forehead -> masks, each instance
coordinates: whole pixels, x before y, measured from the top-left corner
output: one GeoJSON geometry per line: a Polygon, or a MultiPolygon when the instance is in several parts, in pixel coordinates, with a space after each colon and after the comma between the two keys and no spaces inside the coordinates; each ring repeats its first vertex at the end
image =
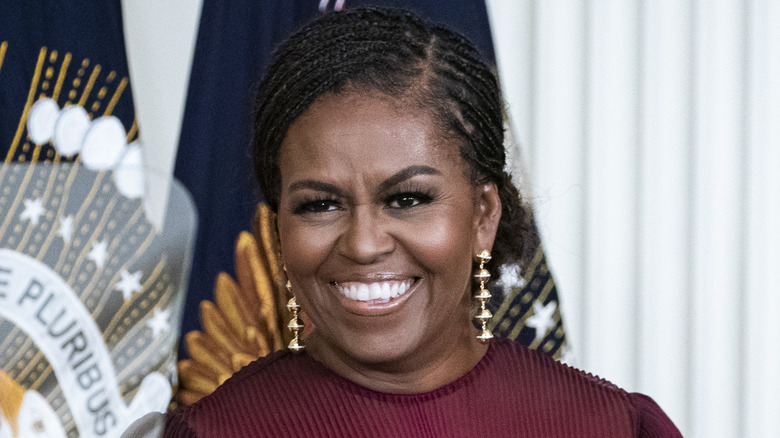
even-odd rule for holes
{"type": "Polygon", "coordinates": [[[463,172],[465,164],[460,156],[460,140],[442,135],[442,131],[429,113],[403,101],[384,95],[368,96],[356,94],[327,94],[318,99],[305,113],[292,124],[281,146],[280,155],[280,167],[283,184],[293,173],[321,171],[326,172],[360,172],[366,169],[386,169],[389,174],[397,169],[416,164],[436,164],[447,170],[463,172]]]}

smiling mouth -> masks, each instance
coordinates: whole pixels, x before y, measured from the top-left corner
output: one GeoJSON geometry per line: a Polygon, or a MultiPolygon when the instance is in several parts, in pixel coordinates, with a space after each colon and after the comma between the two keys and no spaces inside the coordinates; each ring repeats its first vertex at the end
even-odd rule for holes
{"type": "Polygon", "coordinates": [[[352,300],[367,302],[371,301],[376,302],[388,302],[392,299],[401,296],[409,290],[416,280],[411,278],[403,281],[381,281],[368,283],[356,282],[334,283],[338,291],[345,297],[352,300]]]}

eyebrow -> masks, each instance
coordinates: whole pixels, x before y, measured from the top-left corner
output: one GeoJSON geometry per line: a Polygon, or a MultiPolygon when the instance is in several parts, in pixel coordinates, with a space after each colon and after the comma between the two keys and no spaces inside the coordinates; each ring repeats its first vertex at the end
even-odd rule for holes
{"type": "Polygon", "coordinates": [[[314,180],[301,180],[294,183],[290,185],[289,190],[292,191],[307,189],[324,192],[328,192],[340,197],[344,194],[342,190],[338,187],[332,184],[320,181],[314,180]]]}
{"type": "Polygon", "coordinates": [[[401,170],[388,178],[379,185],[379,192],[385,192],[394,186],[406,180],[418,175],[439,175],[442,173],[433,167],[423,165],[418,165],[414,166],[410,166],[401,170]]]}
{"type": "MultiPolygon", "coordinates": [[[[418,165],[405,168],[394,174],[379,184],[379,192],[383,192],[387,191],[394,186],[406,180],[418,175],[439,175],[442,173],[433,167],[423,165],[418,165]]],[[[344,197],[344,191],[337,186],[329,183],[320,181],[307,179],[294,182],[290,185],[289,190],[292,191],[308,189],[318,191],[331,193],[340,197],[344,197]]]]}

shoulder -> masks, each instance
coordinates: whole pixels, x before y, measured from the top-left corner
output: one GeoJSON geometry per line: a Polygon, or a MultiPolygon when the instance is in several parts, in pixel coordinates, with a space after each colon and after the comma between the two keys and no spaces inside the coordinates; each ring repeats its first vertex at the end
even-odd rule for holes
{"type": "Polygon", "coordinates": [[[628,394],[637,412],[638,420],[639,437],[681,437],[683,436],[671,420],[663,411],[659,405],[651,398],[643,394],[637,393],[628,394]]]}
{"type": "Polygon", "coordinates": [[[240,370],[219,386],[214,392],[192,406],[208,406],[213,409],[225,405],[235,410],[235,402],[251,401],[255,407],[264,403],[274,403],[278,401],[277,395],[286,393],[291,381],[302,382],[310,382],[322,379],[327,375],[323,366],[304,353],[295,355],[288,350],[281,350],[256,360],[240,370]]]}
{"type": "Polygon", "coordinates": [[[231,432],[240,437],[241,431],[250,430],[260,425],[255,423],[261,420],[258,414],[262,412],[262,419],[284,418],[288,401],[284,395],[289,394],[290,382],[295,380],[299,384],[310,384],[321,378],[321,366],[305,354],[294,355],[286,349],[258,359],[240,370],[222,384],[211,394],[192,405],[167,414],[166,437],[210,436],[217,431],[224,431],[227,424],[236,429],[231,432]]]}
{"type": "Polygon", "coordinates": [[[492,345],[495,349],[494,354],[497,371],[508,376],[523,374],[523,380],[537,382],[545,387],[537,387],[541,390],[553,388],[576,387],[580,389],[585,389],[621,398],[627,398],[628,394],[618,386],[604,379],[560,362],[537,350],[533,350],[517,342],[505,339],[496,339],[492,345]]]}
{"type": "Polygon", "coordinates": [[[629,393],[609,381],[557,361],[539,351],[532,350],[516,342],[505,340],[494,342],[495,350],[494,359],[495,365],[490,367],[496,374],[496,381],[515,382],[513,391],[520,391],[529,416],[545,418],[556,417],[556,421],[600,431],[599,436],[677,437],[681,435],[672,422],[651,398],[641,394],[629,393]]]}
{"type": "Polygon", "coordinates": [[[272,378],[279,373],[288,372],[290,368],[301,365],[295,359],[299,357],[306,357],[303,355],[294,355],[288,349],[277,351],[266,356],[258,358],[235,373],[218,387],[212,395],[217,394],[223,391],[229,391],[232,387],[241,386],[248,381],[272,378]]]}

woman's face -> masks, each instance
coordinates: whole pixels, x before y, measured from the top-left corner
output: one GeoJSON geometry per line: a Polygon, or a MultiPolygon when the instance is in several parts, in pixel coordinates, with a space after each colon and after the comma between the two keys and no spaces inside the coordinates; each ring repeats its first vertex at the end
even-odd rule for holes
{"type": "Polygon", "coordinates": [[[280,150],[281,189],[278,222],[283,260],[296,296],[314,327],[313,341],[331,357],[353,364],[388,364],[422,366],[475,339],[470,319],[472,258],[477,251],[491,248],[500,213],[500,203],[493,184],[475,186],[469,179],[469,169],[459,154],[457,139],[443,139],[427,114],[407,110],[388,97],[328,94],[320,98],[290,128],[280,150]]]}

